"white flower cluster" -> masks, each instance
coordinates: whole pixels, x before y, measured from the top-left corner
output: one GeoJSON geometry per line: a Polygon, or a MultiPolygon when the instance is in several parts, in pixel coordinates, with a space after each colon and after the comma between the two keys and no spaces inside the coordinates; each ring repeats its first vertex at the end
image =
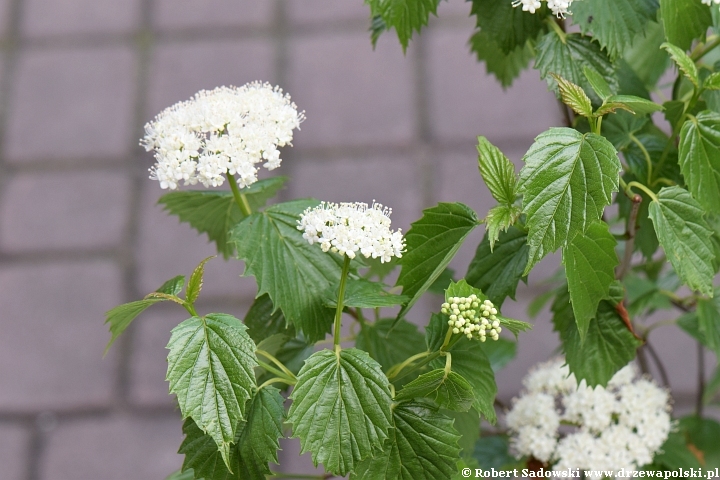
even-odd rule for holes
{"type": "MultiPolygon", "coordinates": [[[[570,6],[574,0],[546,0],[548,7],[557,18],[565,18],[566,15],[571,14],[569,11],[570,6]]],[[[541,8],[541,4],[540,0],[513,0],[512,3],[513,7],[517,7],[522,5],[522,10],[534,14],[537,10],[541,8]]],[[[717,4],[720,0],[715,0],[717,4]]],[[[709,0],[703,0],[704,3],[709,0]]]]}
{"type": "Polygon", "coordinates": [[[293,131],[304,119],[304,113],[298,113],[296,106],[282,90],[267,83],[253,82],[240,87],[219,87],[211,91],[200,91],[190,100],[178,103],[164,110],[154,120],[145,125],[145,136],[141,143],[148,151],[155,150],[156,164],[150,170],[150,178],[159,181],[161,188],[176,189],[181,179],[186,186],[200,182],[206,187],[223,185],[225,172],[236,176],[241,189],[257,181],[257,163],[264,162],[263,166],[270,170],[280,167],[281,160],[278,148],[290,143],[293,137],[293,131]]]}
{"type": "Polygon", "coordinates": [[[512,433],[513,448],[518,456],[532,456],[547,464],[552,464],[554,470],[579,469],[634,471],[651,462],[653,457],[667,438],[671,428],[669,394],[646,378],[638,378],[637,371],[632,363],[614,374],[607,387],[590,388],[583,381],[579,384],[560,358],[535,367],[522,381],[526,391],[514,401],[512,409],[507,413],[506,422],[512,433]],[[563,429],[564,437],[559,430],[561,422],[576,426],[572,431],[563,429]]]}
{"type": "Polygon", "coordinates": [[[334,203],[322,202],[318,207],[306,209],[298,222],[298,230],[304,231],[303,236],[310,244],[319,243],[324,253],[330,250],[353,259],[358,251],[365,257],[380,258],[382,263],[389,262],[393,256],[400,258],[405,248],[405,242],[400,228],[394,232],[390,229],[391,222],[390,217],[392,210],[374,202],[370,207],[365,203],[334,203]]]}
{"type": "Polygon", "coordinates": [[[710,6],[714,3],[715,5],[720,4],[720,0],[701,0],[702,4],[704,4],[710,6]]]}
{"type": "Polygon", "coordinates": [[[486,337],[488,333],[493,340],[498,340],[498,336],[502,329],[499,321],[496,316],[498,311],[490,300],[486,300],[481,303],[476,295],[474,293],[469,297],[450,297],[448,302],[442,304],[441,312],[449,316],[448,324],[455,334],[463,333],[469,340],[475,336],[482,342],[486,342],[486,337]]]}

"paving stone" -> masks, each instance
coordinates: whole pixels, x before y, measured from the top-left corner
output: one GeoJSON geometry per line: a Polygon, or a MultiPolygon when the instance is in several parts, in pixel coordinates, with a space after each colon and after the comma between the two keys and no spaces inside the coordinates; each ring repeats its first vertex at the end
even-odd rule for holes
{"type": "Polygon", "coordinates": [[[381,144],[407,144],[413,139],[415,124],[413,66],[413,56],[410,48],[405,58],[396,39],[386,36],[382,37],[373,52],[367,32],[304,36],[292,39],[289,46],[288,89],[299,108],[306,111],[307,119],[294,142],[297,148],[323,146],[381,144]]]}
{"type": "Polygon", "coordinates": [[[428,55],[426,63],[429,89],[429,115],[431,119],[433,135],[443,140],[466,139],[481,135],[501,141],[533,138],[549,127],[561,125],[560,111],[554,95],[547,91],[546,85],[539,77],[538,72],[532,69],[523,73],[509,90],[504,91],[495,78],[486,74],[484,65],[478,63],[468,49],[467,44],[470,33],[441,29],[427,33],[428,55]],[[446,52],[454,52],[451,56],[446,52]]]}
{"type": "Polygon", "coordinates": [[[173,405],[177,403],[174,395],[170,395],[168,384],[165,379],[167,368],[167,356],[168,352],[165,348],[170,338],[170,333],[173,328],[188,317],[180,305],[158,304],[149,309],[138,319],[130,363],[131,380],[129,396],[133,403],[152,406],[159,405],[173,405]]]}
{"type": "Polygon", "coordinates": [[[78,173],[46,173],[18,175],[9,181],[3,193],[0,209],[0,248],[7,252],[16,252],[43,249],[92,248],[111,247],[120,243],[123,239],[122,233],[127,220],[129,201],[129,178],[123,174],[107,172],[82,172],[78,173]]]}
{"type": "Polygon", "coordinates": [[[116,363],[114,350],[103,359],[103,350],[110,336],[104,324],[104,312],[122,302],[120,270],[105,260],[79,263],[49,263],[0,267],[0,303],[3,307],[3,334],[0,341],[0,410],[25,411],[49,410],[107,405],[110,401],[116,363]]]}
{"type": "Polygon", "coordinates": [[[245,40],[243,41],[213,41],[170,43],[160,43],[154,50],[150,75],[150,80],[145,118],[149,120],[162,110],[179,101],[186,100],[202,89],[210,89],[224,85],[240,85],[257,80],[275,83],[276,79],[274,71],[274,50],[270,41],[262,40],[245,40]]]}
{"type": "Polygon", "coordinates": [[[0,424],[0,463],[2,464],[3,478],[7,480],[24,480],[26,477],[26,467],[28,459],[28,454],[29,440],[30,435],[27,429],[17,426],[0,424]]]}
{"type": "Polygon", "coordinates": [[[134,142],[131,138],[134,97],[135,65],[132,50],[123,47],[58,50],[28,50],[21,55],[15,76],[14,93],[10,101],[10,118],[6,140],[6,156],[12,162],[23,162],[41,159],[64,159],[117,157],[127,153],[134,142]]]}
{"type": "Polygon", "coordinates": [[[99,479],[106,480],[156,480],[164,478],[181,467],[183,457],[175,453],[183,440],[179,411],[176,415],[134,417],[122,415],[62,422],[48,436],[45,454],[41,467],[41,480],[53,480],[99,479]]]}
{"type": "MultiPolygon", "coordinates": [[[[157,182],[148,180],[143,187],[143,194],[138,247],[136,254],[138,261],[138,287],[142,293],[154,291],[168,279],[181,274],[188,277],[201,260],[216,253],[215,243],[209,243],[206,234],[200,235],[186,223],[180,223],[177,217],[168,215],[157,203],[157,199],[168,190],[161,190],[157,182]]],[[[257,290],[254,277],[239,277],[244,270],[244,263],[233,259],[226,261],[221,257],[212,260],[205,265],[205,280],[201,297],[211,295],[229,295],[244,298],[254,298],[257,290]]]]}
{"type": "Polygon", "coordinates": [[[27,0],[23,2],[22,33],[26,36],[41,36],[61,34],[129,32],[140,25],[140,0],[128,0],[121,2],[110,0],[27,0]]]}
{"type": "Polygon", "coordinates": [[[362,2],[328,2],[325,0],[294,0],[287,3],[288,14],[291,20],[298,23],[320,23],[325,25],[329,22],[335,21],[358,20],[368,20],[368,29],[370,25],[370,8],[362,2]]]}
{"type": "Polygon", "coordinates": [[[206,0],[199,2],[192,0],[157,0],[155,3],[154,24],[162,29],[181,28],[249,26],[266,26],[271,23],[274,14],[275,2],[269,1],[239,0],[206,0]]]}
{"type": "Polygon", "coordinates": [[[302,159],[297,159],[289,186],[290,190],[289,198],[301,198],[310,197],[333,202],[364,202],[371,204],[373,200],[392,208],[392,229],[401,228],[406,232],[409,228],[411,223],[421,217],[421,192],[417,187],[420,183],[420,175],[417,164],[410,158],[398,156],[369,157],[339,158],[327,161],[313,161],[302,159]]]}

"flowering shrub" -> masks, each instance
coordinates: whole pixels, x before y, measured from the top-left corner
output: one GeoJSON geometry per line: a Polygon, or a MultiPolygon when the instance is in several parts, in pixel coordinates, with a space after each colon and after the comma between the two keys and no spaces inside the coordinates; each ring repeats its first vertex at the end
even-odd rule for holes
{"type": "MultiPolygon", "coordinates": [[[[470,0],[477,25],[469,46],[505,87],[531,62],[561,103],[567,124],[538,133],[519,170],[486,137],[478,137],[478,173],[497,202],[482,220],[469,205],[443,202],[424,211],[406,234],[391,228],[391,210],[376,203],[327,203],[308,198],[273,204],[271,200],[288,179],[278,176],[258,180],[258,163],[270,170],[280,167],[280,148],[289,145],[304,116],[280,89],[260,83],[200,92],[192,99],[169,108],[147,125],[143,145],[156,153],[150,178],[171,191],[159,200],[166,210],[214,242],[220,255],[242,261],[258,287],[256,299],[242,320],[223,313],[197,312],[195,305],[202,288],[205,258],[188,278],[176,276],[142,299],[117,307],[107,313],[112,343],[143,310],[161,301],[175,302],[191,316],[171,330],[167,377],[184,422],[183,467],[173,479],[262,479],[272,475],[280,438],[290,434],[332,476],[366,479],[456,479],[462,468],[582,468],[618,470],[720,467],[720,424],[701,416],[720,388],[720,370],[705,384],[703,349],[720,354],[720,305],[713,282],[720,266],[720,70],[720,9],[713,0],[470,0]],[[524,382],[526,391],[497,423],[495,373],[515,355],[515,338],[531,325],[502,315],[503,306],[542,258],[560,250],[564,274],[542,300],[552,299],[553,324],[560,337],[564,358],[533,370],[524,382]],[[700,369],[695,415],[670,423],[668,393],[644,376],[653,369],[668,388],[669,380],[649,338],[652,331],[672,322],[698,340],[700,369]],[[447,267],[469,233],[484,222],[486,232],[463,278],[456,281],[447,267]],[[427,292],[445,295],[421,332],[405,316],[427,292]],[[649,314],[662,310],[683,314],[669,322],[652,322],[649,314]],[[657,86],[670,64],[676,76],[671,89],[657,86]],[[479,438],[481,418],[494,426],[479,438]],[[206,190],[176,190],[181,185],[202,185],[206,190]],[[384,284],[398,268],[394,287],[384,284]],[[341,334],[343,322],[351,324],[348,337],[341,334]],[[636,358],[642,377],[628,364],[636,358]],[[230,191],[214,190],[228,180],[230,191]],[[605,210],[615,202],[618,214],[605,210]]],[[[372,40],[394,28],[404,49],[436,9],[440,0],[366,0],[372,13],[372,40]]]]}

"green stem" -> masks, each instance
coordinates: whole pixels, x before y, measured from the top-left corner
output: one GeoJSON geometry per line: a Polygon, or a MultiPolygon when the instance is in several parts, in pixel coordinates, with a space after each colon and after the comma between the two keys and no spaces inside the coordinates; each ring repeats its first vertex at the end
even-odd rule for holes
{"type": "Polygon", "coordinates": [[[344,258],[344,262],[340,281],[334,325],[334,345],[338,346],[340,342],[341,324],[345,291],[350,264],[350,258],[346,255],[344,258]]]}
{"type": "Polygon", "coordinates": [[[566,45],[566,40],[567,34],[563,30],[561,27],[553,17],[547,17],[547,22],[559,37],[562,43],[566,45]]]}
{"type": "Polygon", "coordinates": [[[631,140],[639,147],[643,154],[645,158],[647,166],[648,171],[647,178],[647,183],[652,185],[652,162],[649,154],[647,150],[643,144],[633,135],[635,134],[630,133],[629,136],[631,140]]]}
{"type": "Polygon", "coordinates": [[[720,43],[720,36],[711,36],[706,43],[702,46],[702,50],[695,49],[690,56],[693,61],[696,62],[698,61],[712,50],[717,47],[720,43]]]}
{"type": "Polygon", "coordinates": [[[269,364],[260,360],[257,360],[258,364],[264,369],[282,378],[286,378],[288,380],[295,382],[295,380],[287,377],[285,373],[269,364]]]}
{"type": "Polygon", "coordinates": [[[453,329],[449,327],[445,337],[444,340],[443,344],[441,345],[440,350],[444,350],[444,349],[449,343],[452,337],[453,333],[453,329]]]}
{"type": "Polygon", "coordinates": [[[636,187],[644,191],[653,201],[658,202],[658,199],[654,192],[652,192],[649,188],[642,184],[636,181],[632,181],[628,183],[627,184],[627,189],[631,189],[634,187],[636,187]]]}
{"type": "Polygon", "coordinates": [[[597,118],[597,122],[596,122],[594,134],[595,132],[597,135],[601,135],[601,127],[603,119],[603,117],[601,116],[597,118]]]}
{"type": "Polygon", "coordinates": [[[281,362],[275,357],[269,353],[263,350],[257,349],[256,354],[262,355],[268,359],[281,369],[285,376],[291,379],[296,380],[295,375],[281,362]]]}
{"type": "Polygon", "coordinates": [[[448,351],[446,354],[445,352],[446,360],[444,371],[446,377],[450,374],[451,370],[451,363],[452,365],[451,355],[448,351]]]}
{"type": "Polygon", "coordinates": [[[226,174],[234,197],[237,204],[244,216],[249,216],[252,214],[252,210],[245,195],[241,193],[234,175],[230,174],[229,171],[226,174]]]}
{"type": "Polygon", "coordinates": [[[265,387],[273,384],[278,382],[285,383],[289,385],[294,385],[294,383],[289,383],[287,378],[281,377],[273,377],[265,382],[259,386],[258,385],[257,391],[259,391],[265,387]]]}
{"type": "Polygon", "coordinates": [[[319,475],[303,474],[297,474],[277,472],[273,472],[267,477],[275,479],[295,479],[300,480],[304,479],[313,480],[328,480],[334,477],[330,474],[319,475]]]}
{"type": "Polygon", "coordinates": [[[406,371],[403,375],[399,376],[396,381],[398,381],[404,378],[415,371],[423,367],[440,356],[444,352],[440,351],[430,353],[426,351],[427,356],[423,360],[416,364],[410,369],[406,371]]]}
{"type": "Polygon", "coordinates": [[[406,367],[415,361],[431,354],[427,350],[426,352],[422,352],[412,356],[407,359],[401,363],[392,367],[387,374],[388,379],[392,379],[398,374],[406,367]]]}

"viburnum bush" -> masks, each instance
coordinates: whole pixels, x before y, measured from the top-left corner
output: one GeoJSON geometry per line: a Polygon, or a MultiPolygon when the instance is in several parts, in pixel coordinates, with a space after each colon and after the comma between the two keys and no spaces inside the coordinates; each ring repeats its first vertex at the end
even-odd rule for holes
{"type": "MultiPolygon", "coordinates": [[[[713,281],[720,267],[720,32],[720,6],[713,0],[470,0],[477,27],[468,45],[504,87],[531,63],[561,102],[567,124],[538,133],[519,170],[486,137],[478,136],[479,174],[497,202],[483,218],[462,203],[441,203],[424,211],[407,233],[391,227],[391,209],[378,203],[330,203],[309,198],[274,204],[270,201],[288,180],[280,175],[258,180],[260,166],[272,171],[281,165],[281,148],[289,145],[305,116],[281,89],[260,82],[199,92],[191,99],[168,108],[147,124],[142,143],[156,158],[149,177],[169,192],[158,201],[166,210],[214,242],[221,257],[245,262],[245,274],[257,279],[257,297],[244,318],[196,311],[206,259],[188,277],[175,276],[143,299],[113,308],[106,314],[113,342],[141,312],[157,302],[174,301],[191,316],[171,330],[167,377],[184,421],[183,467],[171,479],[252,479],[300,477],[272,471],[281,437],[293,436],[328,474],[312,478],[401,479],[405,480],[465,478],[467,470],[524,468],[526,477],[554,469],[663,470],[720,468],[720,424],[703,416],[705,404],[717,402],[720,369],[705,383],[704,349],[720,354],[720,304],[713,281]],[[533,312],[552,299],[553,324],[561,341],[563,357],[530,371],[519,399],[497,410],[495,373],[515,356],[517,335],[531,337],[530,324],[502,316],[503,305],[542,258],[560,250],[563,264],[555,286],[531,305],[533,312]],[[698,343],[699,378],[695,414],[672,420],[668,375],[651,343],[651,333],[664,325],[678,325],[698,343]],[[486,233],[462,279],[446,268],[470,232],[484,224],[486,233]],[[422,332],[405,318],[422,294],[444,294],[422,332]],[[205,190],[177,190],[180,186],[201,184],[205,190]],[[659,371],[660,386],[646,375],[659,371]],[[216,189],[227,181],[231,191],[216,189]]],[[[392,28],[404,49],[435,12],[440,0],[365,0],[371,11],[371,41],[392,28]]]]}

